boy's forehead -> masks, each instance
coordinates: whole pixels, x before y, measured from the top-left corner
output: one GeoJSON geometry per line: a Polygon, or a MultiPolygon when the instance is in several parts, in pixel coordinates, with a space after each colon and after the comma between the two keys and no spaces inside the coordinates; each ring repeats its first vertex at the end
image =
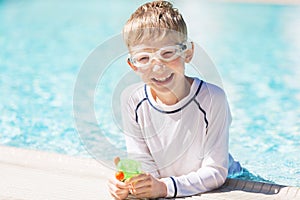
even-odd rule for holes
{"type": "Polygon", "coordinates": [[[158,49],[166,46],[170,46],[175,45],[179,43],[179,41],[176,41],[168,39],[161,40],[157,40],[153,39],[155,40],[149,40],[140,42],[140,43],[130,47],[130,51],[133,51],[145,49],[158,49]]]}
{"type": "Polygon", "coordinates": [[[139,29],[140,28],[132,30],[124,34],[127,35],[127,45],[131,51],[134,48],[139,48],[139,49],[147,47],[150,48],[160,48],[166,46],[173,45],[184,42],[186,38],[185,34],[182,33],[174,30],[163,28],[143,28],[139,29]]]}

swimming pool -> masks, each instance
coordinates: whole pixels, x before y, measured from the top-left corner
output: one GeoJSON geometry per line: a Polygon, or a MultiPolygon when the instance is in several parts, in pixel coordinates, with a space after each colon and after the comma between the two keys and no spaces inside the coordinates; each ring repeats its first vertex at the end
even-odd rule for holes
{"type": "MultiPolygon", "coordinates": [[[[191,38],[202,46],[214,61],[221,75],[224,87],[227,93],[233,117],[233,121],[230,132],[230,152],[248,169],[255,174],[279,184],[300,186],[300,85],[297,79],[300,74],[299,58],[300,42],[298,35],[300,35],[300,8],[296,6],[286,6],[262,4],[218,3],[205,3],[201,1],[175,1],[175,5],[181,10],[188,24],[191,38]]],[[[78,156],[89,156],[84,147],[74,125],[72,105],[73,92],[76,79],[82,64],[91,51],[98,45],[120,32],[123,24],[133,10],[145,1],[126,2],[119,0],[118,2],[100,1],[79,2],[65,1],[0,1],[0,95],[0,144],[49,151],[78,156]]],[[[111,119],[102,124],[107,131],[107,136],[112,142],[122,146],[122,139],[115,130],[111,119]]],[[[103,89],[100,82],[100,90],[109,91],[115,85],[107,84],[103,89]]],[[[109,109],[101,106],[105,100],[97,101],[96,109],[109,109]]],[[[108,78],[117,78],[118,74],[111,71],[108,78]]]]}

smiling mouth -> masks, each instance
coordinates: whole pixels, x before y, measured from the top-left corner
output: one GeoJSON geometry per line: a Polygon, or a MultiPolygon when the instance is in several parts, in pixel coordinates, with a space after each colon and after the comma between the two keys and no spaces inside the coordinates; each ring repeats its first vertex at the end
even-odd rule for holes
{"type": "Polygon", "coordinates": [[[174,75],[172,72],[169,76],[162,78],[152,78],[153,81],[158,84],[165,84],[169,83],[172,79],[174,75]]]}

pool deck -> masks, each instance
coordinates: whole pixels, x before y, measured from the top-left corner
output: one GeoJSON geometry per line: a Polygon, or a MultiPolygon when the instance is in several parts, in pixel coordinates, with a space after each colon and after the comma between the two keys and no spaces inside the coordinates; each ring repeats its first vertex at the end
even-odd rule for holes
{"type": "Polygon", "coordinates": [[[287,5],[300,5],[300,0],[218,0],[216,1],[230,2],[247,3],[257,3],[270,4],[287,5]]]}
{"type": "MultiPolygon", "coordinates": [[[[30,150],[4,146],[0,146],[0,199],[11,200],[73,200],[77,199],[88,200],[98,200],[113,199],[108,195],[106,183],[107,178],[113,176],[114,171],[105,167],[93,159],[76,157],[53,153],[30,150]]],[[[285,200],[300,199],[300,188],[246,181],[232,179],[228,179],[222,187],[214,191],[196,196],[181,198],[177,199],[213,200],[246,199],[264,200],[272,199],[285,200]]]]}

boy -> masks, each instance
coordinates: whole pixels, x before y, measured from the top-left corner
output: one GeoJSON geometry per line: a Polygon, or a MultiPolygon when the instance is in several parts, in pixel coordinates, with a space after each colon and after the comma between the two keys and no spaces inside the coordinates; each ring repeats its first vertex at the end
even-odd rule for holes
{"type": "Polygon", "coordinates": [[[187,40],[187,30],[186,25],[180,13],[168,1],[154,1],[143,5],[134,12],[124,27],[123,31],[124,39],[129,50],[130,56],[128,63],[133,70],[140,76],[144,83],[131,86],[122,95],[122,112],[127,151],[130,157],[141,162],[144,173],[131,178],[122,183],[114,178],[110,179],[108,186],[111,194],[115,199],[126,199],[130,193],[134,196],[140,198],[175,197],[192,195],[212,190],[222,185],[225,181],[228,174],[229,159],[240,168],[239,164],[234,162],[228,152],[228,135],[231,118],[230,111],[224,91],[216,86],[205,82],[197,78],[185,76],[185,64],[190,62],[194,53],[193,43],[187,40]]]}

